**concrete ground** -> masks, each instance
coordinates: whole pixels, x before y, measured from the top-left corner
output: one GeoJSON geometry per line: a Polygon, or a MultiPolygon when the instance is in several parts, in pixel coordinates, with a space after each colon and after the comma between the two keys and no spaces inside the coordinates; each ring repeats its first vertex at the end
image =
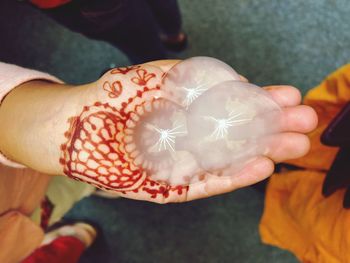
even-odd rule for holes
{"type": "MultiPolygon", "coordinates": [[[[310,88],[318,84],[326,75],[347,62],[350,56],[350,6],[346,0],[285,0],[224,0],[220,1],[202,0],[180,1],[185,31],[189,34],[190,48],[178,57],[184,58],[199,55],[213,56],[226,61],[252,82],[259,85],[278,84],[290,84],[299,87],[304,93],[310,88]]],[[[229,194],[184,204],[159,205],[123,199],[113,200],[91,197],[80,201],[66,217],[79,219],[86,218],[96,222],[101,226],[103,233],[95,246],[81,258],[81,263],[100,262],[238,262],[246,263],[297,262],[294,256],[288,252],[261,243],[258,232],[258,224],[263,208],[263,195],[250,188],[245,188],[229,194]]],[[[11,0],[1,0],[0,5],[0,60],[49,72],[71,83],[82,83],[96,79],[102,70],[113,64],[117,66],[130,63],[123,54],[108,44],[97,41],[93,41],[65,29],[25,4],[11,0]]]]}

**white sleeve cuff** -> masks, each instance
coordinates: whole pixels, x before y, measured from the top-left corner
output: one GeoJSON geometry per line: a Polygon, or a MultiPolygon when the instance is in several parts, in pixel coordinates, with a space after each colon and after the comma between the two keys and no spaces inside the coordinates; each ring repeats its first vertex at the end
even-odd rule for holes
{"type": "MultiPolygon", "coordinates": [[[[55,77],[46,73],[41,72],[29,69],[27,69],[14,65],[0,62],[0,106],[1,108],[1,103],[4,98],[11,90],[24,83],[32,80],[39,79],[46,80],[58,83],[63,83],[62,81],[55,77]]],[[[17,168],[24,168],[26,167],[18,163],[12,161],[7,158],[0,152],[0,163],[9,166],[17,168]]]]}

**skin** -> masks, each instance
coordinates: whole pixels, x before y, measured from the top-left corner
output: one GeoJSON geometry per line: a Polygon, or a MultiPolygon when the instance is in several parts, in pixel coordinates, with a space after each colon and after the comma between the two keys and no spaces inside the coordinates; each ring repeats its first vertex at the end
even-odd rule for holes
{"type": "Polygon", "coordinates": [[[243,170],[231,176],[208,175],[205,180],[189,186],[174,186],[152,181],[149,174],[133,164],[132,154],[125,148],[126,128],[137,105],[145,101],[152,101],[155,95],[160,96],[158,91],[163,75],[179,61],[165,60],[152,62],[128,68],[115,69],[108,72],[95,82],[78,86],[58,84],[37,80],[22,84],[7,95],[0,107],[0,122],[5,129],[0,129],[0,149],[3,154],[12,160],[44,173],[55,175],[63,175],[92,184],[108,191],[116,192],[128,198],[150,201],[160,203],[183,202],[225,193],[259,182],[272,174],[274,167],[274,163],[303,156],[308,152],[310,144],[306,134],[317,126],[317,117],[314,109],[301,104],[301,94],[296,88],[289,86],[274,86],[264,87],[283,110],[282,131],[275,135],[269,148],[264,156],[260,156],[245,166],[243,170]],[[109,150],[104,154],[101,146],[102,157],[95,159],[92,155],[101,144],[108,144],[109,150]],[[113,173],[103,170],[103,163],[111,162],[113,158],[114,162],[112,166],[118,170],[113,173]],[[91,149],[89,157],[84,156],[82,145],[90,145],[91,149]],[[89,123],[93,118],[103,120],[104,124],[100,126],[89,123]],[[113,141],[105,139],[103,129],[107,129],[113,141]],[[90,176],[91,171],[100,175],[90,176]],[[113,125],[107,126],[108,118],[113,125]],[[111,150],[112,144],[117,146],[111,150]],[[104,141],[100,142],[101,137],[104,141]]]}

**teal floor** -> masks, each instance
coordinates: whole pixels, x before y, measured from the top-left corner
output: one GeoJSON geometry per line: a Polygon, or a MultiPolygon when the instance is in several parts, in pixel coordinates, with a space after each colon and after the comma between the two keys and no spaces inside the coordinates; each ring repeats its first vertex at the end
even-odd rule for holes
{"type": "MultiPolygon", "coordinates": [[[[181,0],[180,4],[183,15],[184,27],[189,36],[190,44],[189,49],[177,57],[184,58],[197,55],[204,55],[216,57],[227,62],[252,82],[260,85],[277,84],[290,84],[299,87],[304,93],[310,88],[316,85],[329,73],[349,61],[350,53],[350,6],[347,0],[224,0],[220,1],[206,0],[181,0]]],[[[261,243],[258,232],[258,224],[263,208],[263,195],[250,188],[246,188],[221,196],[185,204],[159,205],[123,199],[115,200],[106,200],[95,197],[86,198],[77,204],[67,216],[79,219],[86,218],[96,222],[102,227],[103,233],[96,246],[81,258],[81,263],[100,262],[177,262],[213,262],[272,263],[297,262],[294,256],[287,252],[261,243]]],[[[102,70],[112,65],[125,65],[129,63],[124,55],[108,44],[90,40],[69,31],[56,24],[37,11],[22,3],[11,0],[1,0],[0,5],[0,60],[49,72],[70,83],[82,83],[96,79],[102,70]]]]}

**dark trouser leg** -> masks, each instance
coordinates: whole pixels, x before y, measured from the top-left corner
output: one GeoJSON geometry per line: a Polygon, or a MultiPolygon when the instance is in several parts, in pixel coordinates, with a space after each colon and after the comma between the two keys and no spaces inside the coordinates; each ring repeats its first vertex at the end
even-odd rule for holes
{"type": "Polygon", "coordinates": [[[181,15],[177,1],[178,0],[147,0],[158,23],[160,27],[164,34],[171,36],[178,35],[181,31],[181,15]]]}
{"type": "Polygon", "coordinates": [[[158,27],[156,21],[150,8],[146,1],[140,0],[128,0],[127,3],[129,12],[124,20],[113,28],[113,30],[109,30],[108,35],[104,35],[103,38],[107,41],[117,46],[129,56],[133,63],[143,63],[149,61],[167,58],[165,49],[160,39],[158,27]]]}
{"type": "Polygon", "coordinates": [[[159,38],[158,28],[154,17],[149,5],[143,0],[86,0],[84,1],[74,1],[66,5],[56,8],[44,11],[55,20],[72,30],[83,34],[88,37],[109,42],[121,50],[128,56],[132,63],[141,63],[152,60],[162,59],[166,58],[166,52],[159,38]]]}

